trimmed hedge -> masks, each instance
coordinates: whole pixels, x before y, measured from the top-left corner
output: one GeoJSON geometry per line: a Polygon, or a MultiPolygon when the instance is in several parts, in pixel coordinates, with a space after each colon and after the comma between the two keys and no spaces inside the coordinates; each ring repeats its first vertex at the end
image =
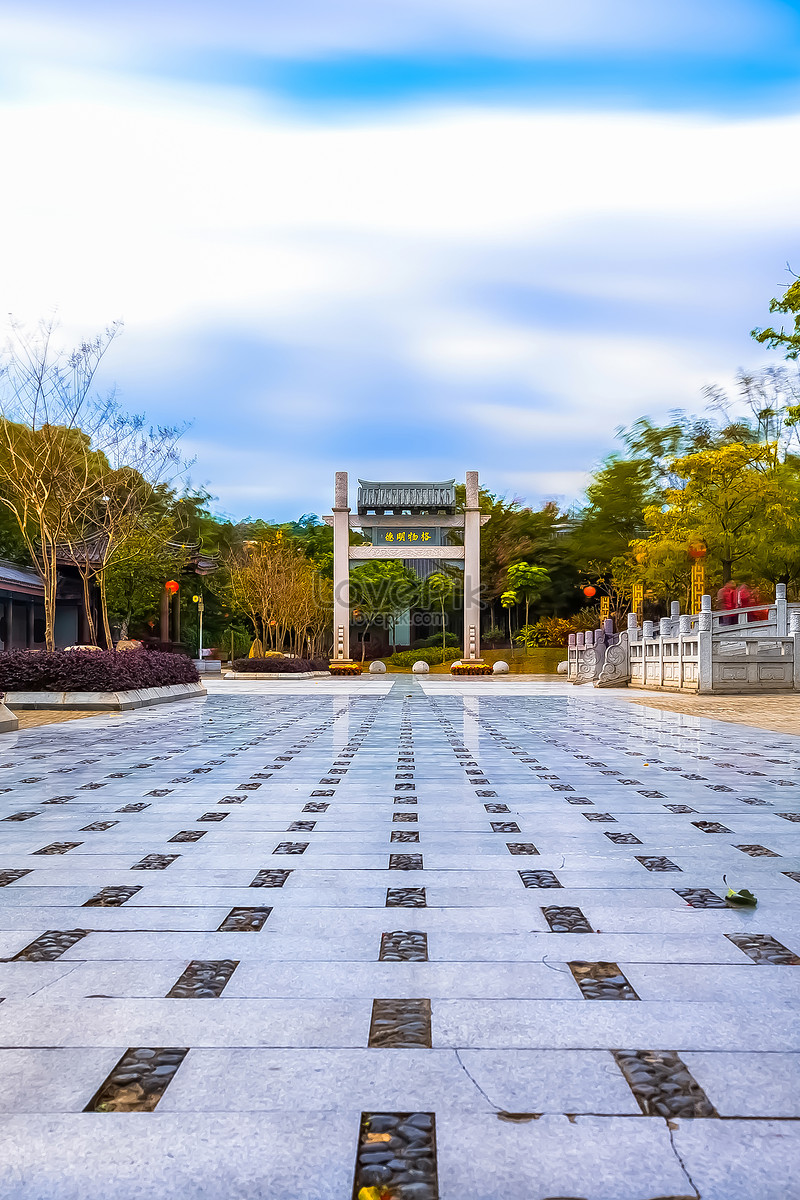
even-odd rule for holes
{"type": "MultiPolygon", "coordinates": [[[[388,666],[412,667],[416,661],[424,661],[430,666],[442,664],[443,660],[441,645],[437,648],[417,648],[406,651],[401,651],[394,654],[387,661],[388,666]]],[[[460,658],[461,650],[457,647],[447,647],[444,654],[444,661],[448,662],[460,658]]]]}
{"type": "Polygon", "coordinates": [[[19,650],[0,652],[0,691],[51,691],[112,692],[198,682],[199,675],[192,661],[181,654],[142,650],[122,651],[59,651],[51,652],[19,650]]]}
{"type": "Polygon", "coordinates": [[[235,659],[232,664],[234,672],[267,673],[299,673],[328,669],[328,660],[309,660],[284,657],[276,654],[261,658],[243,658],[235,659]]]}

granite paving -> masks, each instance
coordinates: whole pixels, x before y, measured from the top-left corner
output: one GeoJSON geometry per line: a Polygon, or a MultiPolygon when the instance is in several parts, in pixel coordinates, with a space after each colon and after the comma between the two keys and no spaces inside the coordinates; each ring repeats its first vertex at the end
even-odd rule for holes
{"type": "Polygon", "coordinates": [[[611,692],[522,679],[386,676],[280,682],[213,681],[206,700],[26,727],[0,741],[0,1197],[34,1200],[356,1200],[363,1185],[369,1200],[781,1200],[794,1195],[800,1160],[800,1021],[800,736],[684,711],[652,708],[611,692]],[[727,887],[755,892],[757,908],[727,905],[727,887]]]}

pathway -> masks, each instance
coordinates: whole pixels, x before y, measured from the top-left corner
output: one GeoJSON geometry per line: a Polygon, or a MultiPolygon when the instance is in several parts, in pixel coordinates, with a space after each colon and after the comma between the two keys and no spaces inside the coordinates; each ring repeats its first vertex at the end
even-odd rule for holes
{"type": "Polygon", "coordinates": [[[800,1031],[794,1006],[800,974],[800,738],[634,706],[612,695],[516,680],[416,680],[408,676],[273,684],[213,683],[209,700],[26,730],[2,739],[0,766],[0,1196],[23,1200],[352,1200],[355,1179],[398,1200],[675,1200],[784,1200],[792,1195],[800,1159],[800,1031]],[[755,912],[725,908],[723,875],[760,898],[755,912]]]}

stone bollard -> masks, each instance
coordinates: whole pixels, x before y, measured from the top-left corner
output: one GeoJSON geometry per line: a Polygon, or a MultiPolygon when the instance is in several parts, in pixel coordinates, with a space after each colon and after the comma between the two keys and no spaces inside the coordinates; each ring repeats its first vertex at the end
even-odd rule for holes
{"type": "Polygon", "coordinates": [[[418,674],[429,673],[429,664],[421,660],[414,663],[412,669],[412,673],[418,674]]]}
{"type": "Polygon", "coordinates": [[[387,668],[383,662],[376,660],[371,663],[369,667],[369,673],[373,674],[386,673],[387,668]]]}
{"type": "Polygon", "coordinates": [[[497,660],[493,665],[492,669],[494,674],[504,674],[509,673],[509,664],[502,660],[497,660]]]}

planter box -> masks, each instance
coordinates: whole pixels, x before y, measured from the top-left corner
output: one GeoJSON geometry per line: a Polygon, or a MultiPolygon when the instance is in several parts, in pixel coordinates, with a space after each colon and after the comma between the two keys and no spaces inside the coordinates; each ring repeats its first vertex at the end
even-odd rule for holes
{"type": "Polygon", "coordinates": [[[60,709],[125,711],[186,699],[204,698],[208,695],[202,683],[184,683],[150,688],[113,692],[78,692],[12,691],[6,692],[6,703],[10,709],[56,710],[60,709]]]}

